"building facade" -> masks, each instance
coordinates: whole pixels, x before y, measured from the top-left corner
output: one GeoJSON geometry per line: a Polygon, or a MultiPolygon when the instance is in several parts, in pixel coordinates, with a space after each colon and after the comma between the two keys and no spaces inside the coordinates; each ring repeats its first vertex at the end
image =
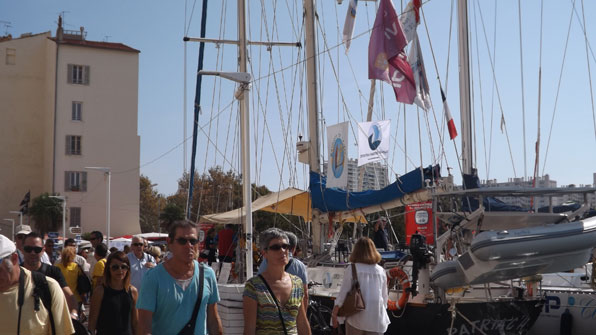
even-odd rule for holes
{"type": "MultiPolygon", "coordinates": [[[[365,190],[378,190],[383,188],[389,184],[387,166],[382,164],[379,162],[368,163],[358,168],[358,159],[348,159],[348,191],[353,192],[365,190]],[[361,170],[363,170],[362,188],[359,190],[359,175],[361,170]]],[[[327,161],[323,165],[323,173],[327,174],[327,161]]]]}
{"type": "MultiPolygon", "coordinates": [[[[23,196],[30,190],[32,199],[45,192],[66,196],[67,218],[66,226],[81,226],[83,233],[98,230],[106,233],[108,179],[105,173],[85,167],[109,167],[111,174],[110,228],[111,236],[139,233],[139,173],[140,139],[137,132],[138,110],[138,83],[139,51],[119,43],[87,41],[82,27],[80,31],[63,31],[60,22],[55,37],[49,32],[38,34],[25,34],[18,38],[6,37],[0,38],[0,190],[0,214],[18,221],[18,215],[7,213],[18,209],[23,196]]],[[[3,225],[1,233],[11,235],[9,225],[3,225]]],[[[33,223],[29,217],[24,217],[24,223],[33,223]]]]}

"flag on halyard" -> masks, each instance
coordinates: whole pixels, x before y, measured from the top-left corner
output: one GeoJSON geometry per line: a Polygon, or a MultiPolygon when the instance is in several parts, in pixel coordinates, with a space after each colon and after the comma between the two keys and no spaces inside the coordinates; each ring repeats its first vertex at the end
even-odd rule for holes
{"type": "Polygon", "coordinates": [[[415,103],[426,111],[430,110],[431,106],[430,94],[428,81],[426,75],[421,49],[417,34],[414,34],[411,47],[410,46],[409,62],[412,69],[416,85],[416,95],[414,103],[415,103]]]}
{"type": "Polygon", "coordinates": [[[327,127],[328,151],[329,155],[327,164],[327,177],[326,186],[347,189],[348,183],[348,128],[349,122],[344,122],[327,127]]]}
{"type": "Polygon", "coordinates": [[[382,80],[392,85],[397,101],[412,104],[416,95],[415,81],[413,75],[410,65],[403,50],[407,43],[406,37],[404,33],[391,0],[381,0],[375,21],[369,44],[369,79],[377,79],[382,80]]]}
{"type": "Polygon", "coordinates": [[[409,44],[412,41],[416,32],[417,25],[420,23],[420,15],[419,13],[421,5],[421,0],[411,0],[408,4],[405,10],[400,17],[400,21],[402,25],[403,31],[409,44]]]}
{"type": "Polygon", "coordinates": [[[354,28],[356,13],[356,11],[358,0],[350,0],[347,11],[343,32],[343,41],[345,45],[346,50],[346,54],[347,54],[350,46],[354,28]]]}
{"type": "Polygon", "coordinates": [[[383,120],[381,121],[366,122],[358,123],[358,150],[359,154],[358,159],[358,166],[361,166],[367,163],[386,160],[389,152],[390,132],[390,128],[391,120],[383,120]]]}
{"type": "Polygon", "coordinates": [[[30,200],[30,191],[28,191],[21,202],[19,206],[21,207],[21,211],[24,215],[25,214],[28,212],[28,207],[30,200]]]}
{"type": "Polygon", "coordinates": [[[448,130],[449,131],[450,139],[452,140],[457,136],[457,132],[452,115],[451,116],[450,110],[447,103],[445,95],[441,87],[441,94],[443,102],[444,109],[447,122],[448,130]]]}

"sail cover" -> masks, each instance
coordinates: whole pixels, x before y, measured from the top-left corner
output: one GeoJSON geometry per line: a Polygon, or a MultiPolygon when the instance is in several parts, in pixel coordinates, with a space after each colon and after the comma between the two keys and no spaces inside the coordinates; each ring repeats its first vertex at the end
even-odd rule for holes
{"type": "Polygon", "coordinates": [[[326,178],[315,172],[310,171],[310,185],[309,187],[313,204],[313,208],[316,208],[323,212],[338,212],[349,211],[382,204],[420,190],[424,188],[424,180],[427,179],[432,182],[440,177],[440,169],[439,164],[422,169],[418,168],[402,176],[395,182],[380,190],[374,190],[359,192],[349,192],[334,188],[326,188],[326,178]]]}
{"type": "MultiPolygon", "coordinates": [[[[252,204],[252,212],[259,211],[259,210],[286,215],[300,216],[306,221],[311,221],[312,207],[309,192],[294,188],[288,188],[281,191],[268,194],[258,198],[252,204]]],[[[223,224],[241,224],[244,217],[242,207],[225,212],[201,216],[200,221],[205,222],[223,224]]],[[[357,213],[347,212],[345,213],[339,213],[337,217],[349,222],[367,222],[363,216],[362,213],[357,213]]]]}

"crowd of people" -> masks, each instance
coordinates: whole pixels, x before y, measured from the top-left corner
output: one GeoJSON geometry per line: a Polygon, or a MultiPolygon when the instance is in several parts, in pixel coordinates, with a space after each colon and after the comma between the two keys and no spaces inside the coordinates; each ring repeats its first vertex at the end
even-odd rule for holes
{"type": "MultiPolygon", "coordinates": [[[[168,228],[167,251],[157,246],[151,246],[141,236],[133,236],[130,247],[122,251],[115,248],[108,250],[100,231],[90,233],[90,247],[78,248],[74,240],[68,238],[58,256],[54,252],[54,240],[44,238],[25,225],[18,227],[14,242],[0,234],[0,319],[3,325],[0,334],[88,334],[193,334],[223,334],[223,328],[216,305],[220,299],[215,270],[211,266],[215,262],[233,262],[235,255],[234,250],[238,240],[232,226],[226,226],[217,233],[213,228],[206,233],[204,247],[199,251],[199,231],[194,223],[187,221],[177,221],[168,228]]],[[[258,240],[261,257],[257,275],[246,281],[243,294],[244,334],[311,334],[311,329],[307,318],[308,298],[308,277],[305,265],[296,257],[300,252],[296,235],[276,228],[270,228],[261,233],[258,240]]],[[[387,305],[387,280],[383,270],[378,264],[381,258],[372,239],[362,238],[356,242],[349,260],[355,264],[363,298],[366,302],[366,310],[345,319],[346,334],[382,334],[390,321],[385,310],[387,305]]],[[[352,273],[348,266],[332,315],[332,326],[338,327],[338,311],[351,287],[352,273]]]]}

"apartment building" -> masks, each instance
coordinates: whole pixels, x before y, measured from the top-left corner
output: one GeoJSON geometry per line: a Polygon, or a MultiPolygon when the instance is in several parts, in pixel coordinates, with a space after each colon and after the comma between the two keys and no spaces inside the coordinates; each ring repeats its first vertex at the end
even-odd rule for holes
{"type": "MultiPolygon", "coordinates": [[[[137,129],[138,109],[139,51],[120,43],[88,41],[83,27],[77,31],[63,30],[60,19],[55,37],[49,32],[37,34],[24,34],[17,38],[10,36],[0,37],[0,218],[12,218],[18,222],[19,217],[8,212],[17,210],[24,195],[30,190],[32,199],[44,192],[59,194],[66,197],[67,226],[80,226],[83,232],[98,230],[106,233],[108,186],[107,174],[86,167],[107,167],[111,173],[110,210],[111,236],[139,233],[139,173],[140,139],[137,129]]],[[[11,236],[10,227],[4,224],[0,233],[11,236]]],[[[25,216],[24,223],[35,223],[25,216]]]]}
{"type": "MultiPolygon", "coordinates": [[[[378,162],[368,163],[358,168],[358,159],[349,159],[348,164],[348,191],[352,192],[366,190],[378,190],[383,188],[389,184],[388,173],[387,166],[378,162]],[[363,170],[362,183],[362,188],[358,189],[360,170],[363,170]]],[[[323,173],[326,174],[327,170],[327,162],[324,162],[323,167],[323,173]]]]}

